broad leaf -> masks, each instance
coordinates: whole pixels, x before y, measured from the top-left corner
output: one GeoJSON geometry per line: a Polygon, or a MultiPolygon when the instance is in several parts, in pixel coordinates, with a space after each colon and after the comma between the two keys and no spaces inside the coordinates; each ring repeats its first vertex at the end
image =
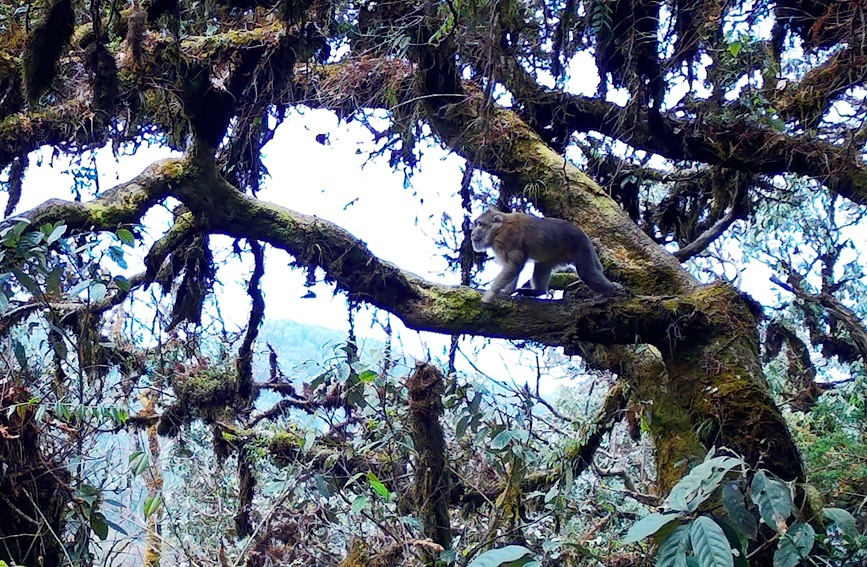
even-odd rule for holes
{"type": "Polygon", "coordinates": [[[149,517],[160,510],[162,503],[162,497],[160,492],[151,497],[146,500],[144,504],[144,513],[145,519],[149,517]]]}
{"type": "Polygon", "coordinates": [[[455,431],[455,436],[458,438],[462,438],[464,435],[470,423],[470,415],[463,415],[459,420],[456,426],[455,431]]]}
{"type": "Polygon", "coordinates": [[[504,430],[494,437],[490,444],[490,449],[496,451],[504,449],[513,438],[515,433],[511,430],[504,430]]]}
{"type": "Polygon", "coordinates": [[[749,542],[746,536],[740,533],[733,526],[728,518],[713,517],[714,521],[721,527],[729,543],[731,549],[735,567],[749,567],[749,563],[746,558],[749,542]]]}
{"type": "Polygon", "coordinates": [[[523,567],[535,562],[533,552],[525,547],[516,545],[512,545],[490,550],[480,555],[466,566],[468,567],[523,567]]]}
{"type": "Polygon", "coordinates": [[[760,514],[763,521],[779,533],[786,533],[786,520],[791,515],[793,504],[789,486],[781,481],[768,477],[763,471],[759,471],[754,477],[751,487],[751,499],[758,505],[760,514]]]}
{"type": "Polygon", "coordinates": [[[734,562],[730,545],[721,527],[711,519],[705,516],[698,516],[690,526],[690,538],[695,557],[700,567],[734,567],[734,562]]]}
{"type": "Polygon", "coordinates": [[[106,518],[103,518],[106,524],[111,528],[123,535],[128,535],[128,533],[124,528],[117,524],[106,518]]]}
{"type": "Polygon", "coordinates": [[[133,476],[139,476],[145,472],[149,465],[149,459],[147,453],[142,451],[138,451],[131,454],[129,458],[130,466],[133,476]]]}
{"type": "Polygon", "coordinates": [[[826,518],[840,529],[844,536],[855,540],[859,535],[856,525],[856,520],[848,511],[838,508],[828,507],[823,509],[823,513],[826,518]]]}
{"type": "Polygon", "coordinates": [[[104,515],[100,512],[96,512],[90,516],[90,524],[94,534],[101,540],[107,539],[109,527],[104,515]]]}
{"type": "Polygon", "coordinates": [[[756,539],[758,528],[758,523],[754,515],[747,510],[745,506],[745,497],[743,493],[736,482],[728,482],[723,485],[722,495],[723,503],[727,512],[732,525],[742,534],[751,539],[756,539]]]}
{"type": "Polygon", "coordinates": [[[107,289],[104,283],[99,282],[95,282],[91,287],[91,300],[95,302],[99,302],[105,297],[107,289]]]}
{"type": "Polygon", "coordinates": [[[66,225],[62,223],[56,225],[46,240],[46,243],[50,245],[51,244],[63,236],[67,229],[66,225]]]}
{"type": "Polygon", "coordinates": [[[356,497],[351,506],[351,511],[356,514],[361,512],[362,510],[366,508],[368,502],[368,498],[364,495],[360,495],[356,497]]]}
{"type": "Polygon", "coordinates": [[[368,384],[373,383],[378,376],[376,372],[368,369],[361,372],[358,376],[358,380],[364,384],[368,384]]]}
{"type": "Polygon", "coordinates": [[[135,238],[133,234],[130,230],[124,228],[120,228],[117,232],[117,236],[122,243],[128,246],[133,246],[135,242],[135,238]]]}
{"type": "Polygon", "coordinates": [[[368,471],[367,476],[368,480],[371,486],[374,490],[381,498],[385,500],[390,500],[391,494],[387,487],[378,479],[374,473],[368,471]]]}
{"type": "Polygon", "coordinates": [[[114,281],[119,290],[123,292],[129,292],[131,288],[131,284],[128,279],[123,276],[119,275],[114,277],[114,281]]]}
{"type": "Polygon", "coordinates": [[[795,567],[800,564],[802,560],[808,556],[815,542],[815,530],[808,524],[799,522],[792,525],[786,533],[780,538],[777,549],[774,556],[774,567],[795,567]]]}
{"type": "Polygon", "coordinates": [[[316,474],[314,477],[314,481],[317,488],[320,494],[326,498],[329,498],[334,494],[331,486],[326,480],[324,476],[320,474],[316,474]]]}
{"type": "Polygon", "coordinates": [[[669,512],[667,513],[653,513],[643,518],[631,526],[626,535],[623,541],[624,544],[631,544],[639,541],[654,534],[665,526],[674,521],[679,517],[679,513],[675,512],[669,512]]]}
{"type": "Polygon", "coordinates": [[[690,525],[681,525],[674,529],[662,543],[659,548],[656,558],[656,567],[687,567],[687,561],[686,552],[690,546],[690,525]]]}
{"type": "Polygon", "coordinates": [[[744,463],[741,459],[723,456],[711,458],[696,466],[673,487],[665,504],[672,509],[684,512],[694,512],[716,489],[723,480],[726,474],[736,467],[744,463]]]}
{"type": "Polygon", "coordinates": [[[16,278],[23,287],[33,295],[39,295],[39,287],[35,280],[25,273],[20,270],[16,268],[12,270],[16,278]]]}

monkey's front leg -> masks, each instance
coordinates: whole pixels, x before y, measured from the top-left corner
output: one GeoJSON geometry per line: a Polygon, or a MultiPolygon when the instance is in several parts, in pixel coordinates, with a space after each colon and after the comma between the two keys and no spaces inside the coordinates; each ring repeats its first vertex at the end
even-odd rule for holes
{"type": "Polygon", "coordinates": [[[509,296],[514,292],[517,285],[517,281],[523,266],[509,262],[504,264],[502,270],[493,281],[489,290],[482,295],[482,303],[491,303],[499,293],[504,293],[509,296]]]}

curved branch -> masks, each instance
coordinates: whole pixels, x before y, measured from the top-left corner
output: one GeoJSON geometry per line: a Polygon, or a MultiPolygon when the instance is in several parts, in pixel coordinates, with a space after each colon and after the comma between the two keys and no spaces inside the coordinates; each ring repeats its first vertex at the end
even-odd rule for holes
{"type": "Polygon", "coordinates": [[[24,217],[37,226],[50,222],[63,221],[71,232],[95,230],[97,231],[117,229],[121,225],[138,223],[147,210],[162,199],[169,196],[173,172],[170,166],[184,161],[176,159],[168,159],[155,162],[149,166],[140,174],[131,180],[111,188],[98,198],[88,203],[71,202],[60,199],[50,199],[28,211],[0,222],[0,230],[10,227],[24,217]]]}
{"type": "Polygon", "coordinates": [[[722,218],[686,246],[672,253],[680,262],[685,262],[699,254],[707,248],[713,241],[724,233],[740,217],[733,208],[722,218]]]}
{"type": "Polygon", "coordinates": [[[195,214],[203,218],[209,230],[238,238],[253,238],[285,250],[304,266],[322,268],[330,279],[353,297],[394,313],[410,328],[448,334],[457,332],[500,338],[535,340],[548,345],[574,345],[576,341],[590,341],[608,344],[632,344],[637,341],[668,345],[674,329],[702,327],[708,323],[703,314],[703,295],[651,297],[585,302],[516,299],[499,302],[493,306],[482,306],[478,292],[467,288],[439,285],[427,281],[373,255],[362,241],[331,222],[296,212],[244,195],[216,175],[206,176],[177,185],[175,193],[195,214]]]}
{"type": "Polygon", "coordinates": [[[776,276],[772,276],[770,281],[793,294],[800,299],[808,303],[818,304],[825,308],[847,331],[863,361],[867,361],[867,331],[858,316],[848,307],[843,304],[833,296],[827,293],[811,294],[782,281],[776,276]]]}
{"type": "Polygon", "coordinates": [[[555,122],[550,131],[560,132],[564,129],[579,132],[597,131],[639,149],[656,153],[671,160],[688,160],[722,165],[747,172],[769,175],[792,173],[812,177],[840,195],[859,204],[867,204],[867,167],[859,153],[846,146],[836,145],[811,136],[795,136],[776,131],[768,127],[744,120],[720,122],[683,119],[668,113],[656,117],[635,106],[625,108],[613,103],[542,87],[515,62],[509,62],[508,87],[526,105],[530,115],[542,120],[542,125],[555,122]]]}
{"type": "MultiPolygon", "coordinates": [[[[38,224],[63,219],[75,230],[90,227],[109,229],[121,223],[137,221],[151,203],[170,194],[183,202],[198,220],[199,230],[265,242],[291,253],[300,265],[323,268],[328,278],[353,297],[394,313],[410,328],[449,334],[457,332],[499,338],[534,340],[544,344],[574,347],[579,340],[610,344],[632,344],[644,341],[665,347],[688,330],[702,329],[710,324],[704,313],[707,294],[695,293],[688,297],[666,296],[619,298],[586,302],[515,299],[499,301],[494,306],[482,306],[479,293],[468,288],[439,285],[427,281],[373,255],[363,242],[332,222],[296,212],[244,195],[216,174],[214,168],[198,167],[181,160],[163,160],[147,168],[140,176],[107,192],[104,196],[86,204],[54,200],[21,215],[38,224]]],[[[173,240],[169,235],[157,244],[149,257],[163,257],[163,247],[173,240]]],[[[175,232],[182,233],[186,223],[178,223],[175,232]]],[[[157,262],[152,260],[148,273],[156,268],[157,262]]]]}

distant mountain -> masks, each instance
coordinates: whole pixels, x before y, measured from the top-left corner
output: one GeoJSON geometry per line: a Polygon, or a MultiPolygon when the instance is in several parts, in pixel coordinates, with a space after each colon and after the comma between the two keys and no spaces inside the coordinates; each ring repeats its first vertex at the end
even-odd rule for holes
{"type": "MultiPolygon", "coordinates": [[[[267,344],[271,345],[277,354],[279,367],[285,375],[293,379],[303,381],[316,376],[329,366],[345,363],[346,355],[343,349],[347,339],[347,332],[315,325],[304,324],[289,320],[268,320],[263,325],[260,332],[254,365],[255,378],[260,381],[267,380],[269,369],[267,344]]],[[[362,361],[370,361],[371,350],[382,351],[384,342],[371,339],[359,338],[359,355],[362,361]]]]}

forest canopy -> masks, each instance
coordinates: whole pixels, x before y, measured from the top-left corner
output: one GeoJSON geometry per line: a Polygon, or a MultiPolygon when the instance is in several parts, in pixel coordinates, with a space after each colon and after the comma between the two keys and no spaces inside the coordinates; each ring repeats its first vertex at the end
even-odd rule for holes
{"type": "MultiPolygon", "coordinates": [[[[75,565],[117,562],[204,565],[715,565],[854,565],[865,559],[865,317],[864,207],[867,202],[867,3],[862,0],[482,0],[329,2],[325,0],[30,0],[0,5],[0,177],[7,199],[0,229],[0,331],[4,376],[0,381],[0,504],[0,565],[75,565]],[[373,252],[365,233],[261,198],[321,190],[289,174],[275,192],[263,155],[301,156],[300,144],[328,145],[349,127],[366,134],[357,151],[374,164],[386,164],[417,200],[417,210],[383,210],[369,225],[425,214],[441,220],[434,242],[449,267],[443,278],[421,276],[373,252]],[[618,293],[598,298],[571,272],[554,274],[552,296],[481,298],[487,257],[470,246],[471,220],[489,207],[563,219],[582,227],[618,293]],[[305,282],[288,293],[313,297],[322,287],[346,299],[347,331],[332,356],[292,355],[301,333],[281,337],[262,289],[274,255],[286,253],[305,282]],[[483,377],[472,364],[481,349],[504,346],[535,354],[536,387],[483,377]],[[219,269],[231,261],[241,266],[249,310],[242,329],[225,325],[219,269]],[[391,316],[407,329],[449,337],[444,356],[407,362],[393,333],[391,316]],[[460,158],[459,182],[436,197],[413,185],[439,150],[460,158]],[[120,164],[156,146],[166,153],[122,182],[105,187],[94,156],[113,153],[120,164]],[[361,350],[355,318],[361,308],[381,314],[383,343],[373,354],[361,350]],[[47,158],[72,164],[70,187],[37,187],[27,181],[47,158]],[[279,131],[317,111],[333,117],[329,130],[276,145],[279,131]],[[547,396],[539,386],[556,373],[574,377],[574,385],[547,396]],[[436,210],[446,198],[457,216],[436,210]]],[[[313,171],[359,164],[297,163],[313,171]]],[[[379,188],[357,187],[358,201],[379,188]]]]}

